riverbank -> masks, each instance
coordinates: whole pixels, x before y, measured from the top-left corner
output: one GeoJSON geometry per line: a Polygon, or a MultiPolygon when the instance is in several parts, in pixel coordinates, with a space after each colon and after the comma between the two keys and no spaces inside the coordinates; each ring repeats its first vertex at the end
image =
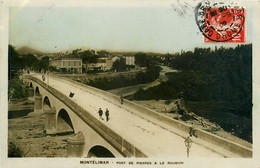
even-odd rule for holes
{"type": "Polygon", "coordinates": [[[107,90],[107,91],[111,93],[119,96],[122,95],[127,98],[131,97],[133,95],[140,89],[146,90],[150,88],[158,85],[162,83],[160,82],[165,82],[169,79],[168,78],[166,74],[166,73],[173,72],[180,72],[177,70],[175,70],[169,67],[165,66],[159,66],[161,67],[161,71],[160,71],[158,79],[156,79],[156,80],[146,84],[140,84],[132,86],[116,88],[117,89],[107,90]]]}
{"type": "Polygon", "coordinates": [[[224,138],[251,148],[252,144],[236,136],[234,136],[232,132],[228,132],[226,131],[221,127],[217,124],[212,122],[208,119],[195,114],[191,112],[189,112],[188,116],[179,114],[177,108],[176,101],[181,102],[179,101],[181,100],[178,99],[174,100],[160,100],[136,101],[132,101],[150,109],[151,109],[157,112],[172,118],[179,120],[188,124],[192,127],[204,130],[211,133],[224,138]]]}
{"type": "MultiPolygon", "coordinates": [[[[67,139],[69,135],[60,135],[50,136],[45,133],[44,128],[45,121],[45,117],[44,113],[37,113],[30,111],[26,114],[19,114],[20,112],[18,109],[8,120],[8,142],[14,144],[22,151],[22,155],[20,157],[67,157],[67,139]]],[[[17,104],[21,104],[27,102],[23,100],[16,102],[16,109],[18,108],[17,104]]],[[[25,108],[21,105],[19,105],[20,109],[25,108]]],[[[9,107],[14,106],[14,104],[9,104],[9,107]]]]}

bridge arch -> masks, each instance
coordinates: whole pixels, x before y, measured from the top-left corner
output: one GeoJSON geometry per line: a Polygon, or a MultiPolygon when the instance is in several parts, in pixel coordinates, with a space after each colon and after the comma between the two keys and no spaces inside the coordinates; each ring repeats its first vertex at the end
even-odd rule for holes
{"type": "Polygon", "coordinates": [[[48,96],[45,96],[43,102],[43,106],[47,106],[51,108],[51,104],[49,99],[48,96]]]}
{"type": "Polygon", "coordinates": [[[33,87],[33,85],[31,81],[29,87],[33,87]]]}
{"type": "Polygon", "coordinates": [[[74,132],[74,128],[70,115],[69,117],[69,113],[66,110],[62,108],[58,113],[57,118],[57,132],[60,133],[64,133],[73,132],[74,134],[75,130],[74,132]]]}
{"type": "Polygon", "coordinates": [[[36,86],[35,91],[35,95],[40,95],[40,91],[38,86],[36,86]]]}
{"type": "Polygon", "coordinates": [[[89,158],[92,157],[102,158],[105,157],[113,158],[116,157],[111,153],[113,152],[111,152],[106,148],[102,146],[98,145],[94,146],[89,150],[87,157],[89,158]]]}

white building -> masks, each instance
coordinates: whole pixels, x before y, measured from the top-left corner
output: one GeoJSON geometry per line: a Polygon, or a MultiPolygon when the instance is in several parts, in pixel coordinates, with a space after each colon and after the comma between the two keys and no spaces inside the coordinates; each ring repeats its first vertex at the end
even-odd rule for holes
{"type": "Polygon", "coordinates": [[[71,54],[65,56],[56,58],[50,61],[50,65],[57,68],[60,72],[78,73],[82,73],[82,60],[81,58],[71,54]]]}
{"type": "Polygon", "coordinates": [[[135,56],[124,56],[124,57],[126,61],[126,65],[133,66],[135,66],[135,56]]]}

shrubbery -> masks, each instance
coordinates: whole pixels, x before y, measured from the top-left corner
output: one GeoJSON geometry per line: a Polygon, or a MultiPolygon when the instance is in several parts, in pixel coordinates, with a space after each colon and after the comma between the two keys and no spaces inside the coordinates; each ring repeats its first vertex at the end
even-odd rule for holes
{"type": "Polygon", "coordinates": [[[7,81],[9,82],[8,85],[8,92],[9,98],[16,99],[24,98],[28,96],[28,90],[23,84],[22,80],[18,79],[14,79],[7,81]]]}
{"type": "MultiPolygon", "coordinates": [[[[252,143],[252,123],[247,123],[245,117],[250,120],[252,117],[252,44],[247,45],[240,45],[235,48],[224,48],[222,47],[213,51],[209,48],[205,49],[201,48],[195,48],[194,52],[189,51],[181,54],[176,54],[175,58],[169,59],[171,67],[180,70],[179,74],[174,72],[166,74],[168,76],[169,80],[149,89],[145,90],[140,89],[134,96],[134,99],[139,100],[149,100],[153,99],[157,100],[162,99],[166,100],[170,99],[183,98],[186,103],[186,107],[195,113],[203,116],[218,124],[227,131],[233,131],[235,135],[252,143]],[[239,123],[231,120],[237,120],[236,116],[232,118],[227,114],[234,114],[243,121],[239,123]],[[230,121],[226,121],[225,113],[229,117],[230,121]],[[191,102],[198,104],[195,106],[191,106],[191,102]]],[[[182,120],[186,120],[191,118],[182,115],[182,120]]],[[[217,130],[209,130],[213,132],[217,130]]]]}
{"type": "Polygon", "coordinates": [[[140,89],[134,96],[134,99],[138,100],[161,99],[173,99],[181,97],[188,101],[219,101],[233,103],[238,103],[242,105],[245,116],[251,118],[252,100],[252,45],[242,45],[235,48],[221,48],[215,51],[211,51],[210,49],[195,48],[195,52],[186,52],[172,59],[171,66],[176,69],[181,70],[178,74],[173,72],[165,74],[170,78],[167,82],[163,82],[159,85],[151,88],[145,91],[140,89]]]}
{"type": "Polygon", "coordinates": [[[9,141],[8,148],[8,157],[22,157],[23,156],[23,152],[20,147],[15,144],[16,143],[10,142],[9,141]]]}
{"type": "Polygon", "coordinates": [[[118,76],[113,78],[105,78],[107,77],[102,78],[98,78],[94,80],[90,80],[90,81],[85,84],[87,84],[91,86],[99,88],[99,89],[108,90],[114,89],[122,87],[131,86],[139,84],[143,84],[151,82],[155,80],[159,77],[159,74],[161,70],[162,69],[158,66],[153,66],[150,68],[145,72],[141,72],[137,73],[135,77],[131,78],[121,75],[118,76]]]}

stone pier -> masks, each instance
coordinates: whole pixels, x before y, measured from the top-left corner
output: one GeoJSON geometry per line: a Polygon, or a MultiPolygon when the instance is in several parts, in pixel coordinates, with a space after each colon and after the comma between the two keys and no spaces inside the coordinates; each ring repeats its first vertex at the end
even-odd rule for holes
{"type": "Polygon", "coordinates": [[[45,115],[45,129],[47,134],[56,134],[56,108],[54,107],[50,107],[52,108],[46,108],[44,109],[45,115]]]}
{"type": "Polygon", "coordinates": [[[35,95],[34,100],[35,98],[34,103],[34,112],[42,112],[42,95],[38,94],[39,95],[35,95]]]}
{"type": "Polygon", "coordinates": [[[34,100],[34,88],[30,87],[28,89],[28,100],[34,100]]]}
{"type": "Polygon", "coordinates": [[[84,136],[82,132],[78,132],[78,133],[72,136],[67,139],[67,157],[83,157],[84,153],[84,150],[85,140],[84,136]]]}

